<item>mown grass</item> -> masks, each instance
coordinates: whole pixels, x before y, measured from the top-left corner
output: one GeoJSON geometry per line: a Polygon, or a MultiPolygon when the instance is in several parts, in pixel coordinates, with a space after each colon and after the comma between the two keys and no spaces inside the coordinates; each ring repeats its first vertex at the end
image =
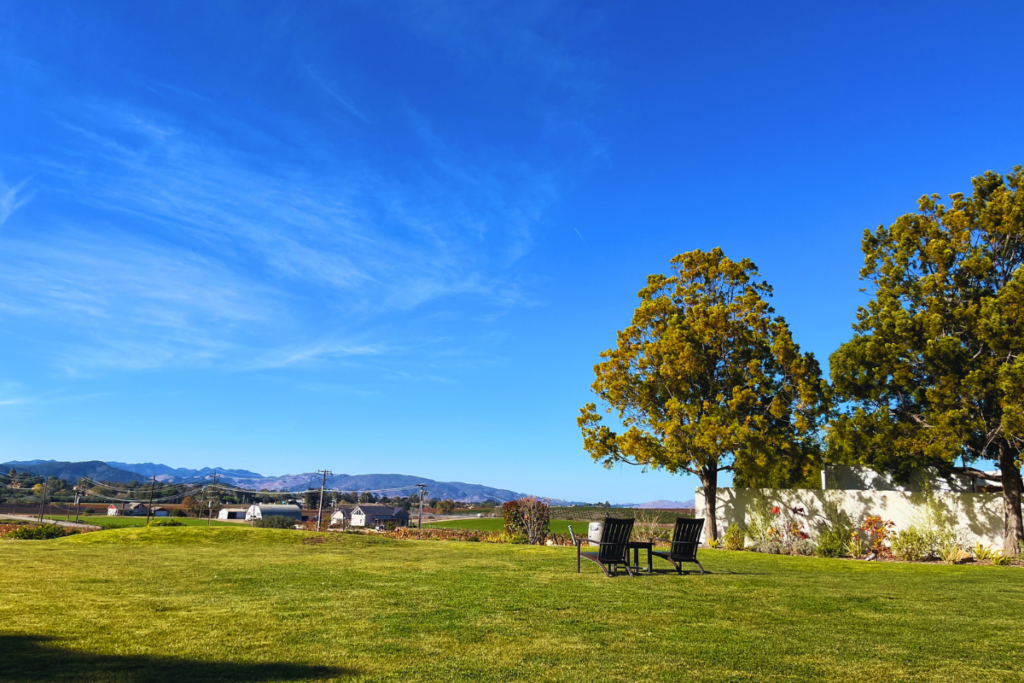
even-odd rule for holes
{"type": "Polygon", "coordinates": [[[572,548],[393,540],[382,537],[239,528],[125,528],[48,541],[2,541],[0,549],[0,681],[351,681],[854,681],[1019,681],[1024,673],[1019,644],[1024,608],[1024,574],[1017,568],[886,564],[711,551],[701,552],[708,574],[605,578],[592,563],[577,576],[572,548]]]}
{"type": "MultiPolygon", "coordinates": [[[[78,518],[83,523],[103,527],[104,529],[130,527],[145,527],[147,523],[146,517],[123,516],[91,515],[78,518]]],[[[181,522],[186,526],[208,526],[208,519],[159,517],[160,518],[150,518],[150,521],[156,521],[173,520],[181,522]]],[[[238,523],[219,521],[214,519],[211,526],[238,526],[238,523]]]]}
{"type": "MultiPolygon", "coordinates": [[[[478,518],[474,519],[453,520],[440,522],[424,523],[424,528],[450,528],[489,532],[501,532],[504,528],[504,520],[500,518],[478,518]]],[[[574,532],[579,536],[586,536],[588,529],[588,523],[579,521],[551,520],[550,525],[550,533],[569,536],[568,526],[572,524],[574,532]]]]}

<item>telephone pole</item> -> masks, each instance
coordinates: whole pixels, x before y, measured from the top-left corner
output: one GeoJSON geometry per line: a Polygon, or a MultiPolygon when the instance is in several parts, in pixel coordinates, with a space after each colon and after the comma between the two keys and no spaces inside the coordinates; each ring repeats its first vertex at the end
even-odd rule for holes
{"type": "Polygon", "coordinates": [[[79,521],[80,511],[80,501],[82,493],[81,491],[76,491],[76,498],[75,502],[76,510],[76,523],[80,522],[79,521]]]}
{"type": "Polygon", "coordinates": [[[418,525],[418,529],[422,529],[422,515],[423,507],[424,491],[426,487],[426,484],[421,483],[416,485],[420,488],[419,495],[419,504],[418,525]]]}
{"type": "Polygon", "coordinates": [[[155,488],[156,478],[153,474],[151,485],[151,489],[149,498],[149,502],[147,508],[147,527],[149,523],[152,510],[152,504],[153,496],[155,488]]]}
{"type": "Polygon", "coordinates": [[[42,523],[43,519],[46,496],[48,489],[48,477],[44,476],[43,490],[40,504],[39,517],[39,522],[42,523]]]}
{"type": "Polygon", "coordinates": [[[318,471],[323,474],[323,479],[320,494],[317,521],[317,531],[320,531],[323,506],[324,493],[326,485],[326,479],[328,475],[333,475],[333,473],[326,470],[318,471]]]}
{"type": "MultiPolygon", "coordinates": [[[[206,500],[208,490],[216,486],[216,480],[218,475],[216,469],[212,476],[213,480],[211,484],[203,489],[203,499],[206,500]]],[[[208,527],[212,525],[212,500],[208,500],[208,510],[210,519],[208,522],[208,527]]],[[[201,507],[200,511],[196,516],[201,519],[201,507]]]]}

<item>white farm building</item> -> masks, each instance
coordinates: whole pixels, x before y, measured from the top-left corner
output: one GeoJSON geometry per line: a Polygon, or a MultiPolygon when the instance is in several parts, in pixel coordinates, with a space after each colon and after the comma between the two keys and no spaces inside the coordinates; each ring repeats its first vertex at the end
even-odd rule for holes
{"type": "Polygon", "coordinates": [[[303,521],[301,508],[297,505],[265,504],[254,504],[247,509],[245,513],[245,520],[250,521],[267,517],[280,516],[288,517],[294,519],[297,523],[303,521]]]}

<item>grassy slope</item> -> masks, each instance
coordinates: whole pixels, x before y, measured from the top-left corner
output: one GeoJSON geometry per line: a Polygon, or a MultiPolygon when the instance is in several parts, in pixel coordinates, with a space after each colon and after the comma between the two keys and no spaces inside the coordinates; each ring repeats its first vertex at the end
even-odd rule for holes
{"type": "Polygon", "coordinates": [[[426,541],[404,542],[369,536],[335,535],[320,545],[303,545],[310,533],[242,528],[115,529],[53,541],[3,541],[0,550],[0,681],[86,680],[148,682],[187,680],[251,681],[334,680],[445,681],[449,680],[758,681],[1019,681],[1024,672],[1018,645],[1024,609],[1024,574],[1013,568],[884,564],[709,551],[702,554],[711,575],[604,578],[592,563],[576,575],[572,549],[426,541]]]}
{"type": "MultiPolygon", "coordinates": [[[[84,523],[109,528],[136,527],[145,527],[147,522],[145,517],[104,516],[81,516],[80,521],[84,523]]],[[[158,518],[151,518],[151,521],[175,520],[181,522],[187,526],[201,526],[205,528],[208,524],[208,520],[195,518],[181,518],[162,517],[158,518]]],[[[214,519],[211,526],[238,526],[238,523],[219,521],[214,519]]]]}

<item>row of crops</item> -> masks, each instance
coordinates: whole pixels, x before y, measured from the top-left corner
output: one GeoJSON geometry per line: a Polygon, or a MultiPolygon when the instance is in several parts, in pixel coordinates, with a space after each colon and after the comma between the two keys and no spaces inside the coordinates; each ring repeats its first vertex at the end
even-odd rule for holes
{"type": "Polygon", "coordinates": [[[639,519],[644,519],[661,524],[672,524],[679,516],[688,517],[693,517],[693,510],[666,510],[575,506],[571,507],[550,507],[550,519],[588,522],[595,521],[600,521],[607,517],[633,517],[639,519]]]}

